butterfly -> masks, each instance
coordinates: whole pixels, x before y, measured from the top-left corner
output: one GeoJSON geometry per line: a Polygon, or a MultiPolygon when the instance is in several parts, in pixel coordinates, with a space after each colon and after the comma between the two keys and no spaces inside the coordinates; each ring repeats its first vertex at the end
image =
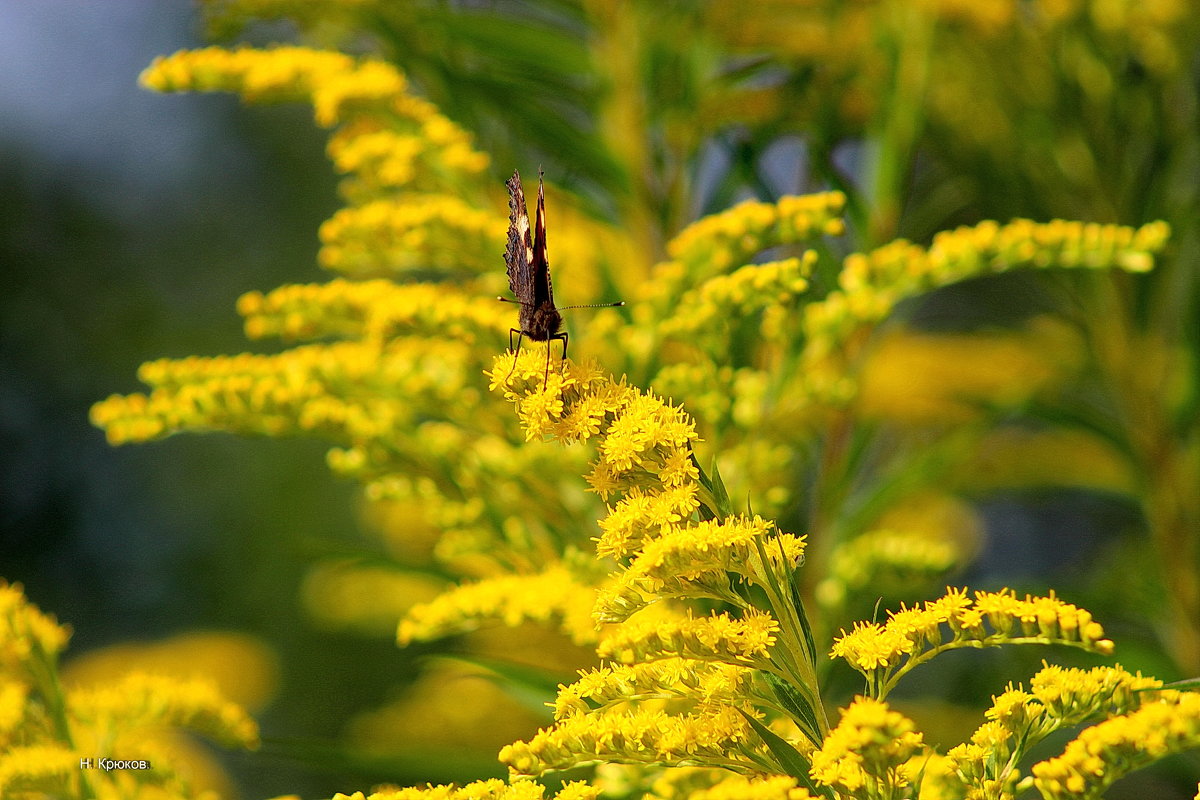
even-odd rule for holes
{"type": "MultiPolygon", "coordinates": [[[[562,360],[566,357],[568,334],[562,330],[561,310],[555,307],[546,248],[544,185],[540,170],[535,219],[531,226],[519,173],[515,171],[506,183],[509,193],[510,221],[505,259],[510,289],[519,305],[519,328],[510,328],[510,352],[518,352],[522,337],[547,342],[547,357],[545,377],[547,382],[551,351],[549,343],[555,340],[562,341],[562,360]],[[513,334],[517,336],[514,347],[513,334]]],[[[566,307],[562,310],[573,308],[624,306],[623,302],[566,307]]],[[[501,296],[500,301],[515,302],[501,296]]]]}

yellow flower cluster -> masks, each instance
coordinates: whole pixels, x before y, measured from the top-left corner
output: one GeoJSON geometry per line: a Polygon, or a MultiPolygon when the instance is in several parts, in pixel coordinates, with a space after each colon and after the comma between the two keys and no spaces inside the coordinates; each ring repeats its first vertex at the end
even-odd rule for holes
{"type": "Polygon", "coordinates": [[[495,269],[496,254],[502,252],[507,223],[491,209],[480,209],[450,195],[423,194],[393,199],[381,199],[340,210],[320,226],[319,235],[322,246],[318,256],[319,262],[325,268],[355,277],[403,276],[407,273],[435,271],[444,273],[459,270],[480,273],[495,269]]]}
{"type": "Polygon", "coordinates": [[[641,701],[683,699],[703,706],[733,705],[744,700],[751,692],[752,672],[745,667],[720,663],[707,663],[685,658],[666,658],[646,663],[606,665],[589,671],[581,670],[579,679],[567,686],[561,686],[554,704],[556,721],[580,714],[641,701]]]}
{"type": "Polygon", "coordinates": [[[927,249],[900,239],[866,254],[854,254],[846,258],[839,279],[839,288],[820,301],[806,306],[804,324],[806,340],[802,361],[810,395],[830,401],[844,401],[854,394],[854,386],[847,377],[848,367],[857,357],[855,334],[885,318],[901,300],[972,277],[1023,268],[1067,268],[1118,269],[1140,273],[1152,269],[1154,255],[1164,247],[1170,232],[1166,223],[1156,222],[1137,228],[1056,220],[1048,223],[1016,220],[1003,226],[992,221],[939,233],[927,249]]]}
{"type": "MultiPolygon", "coordinates": [[[[749,582],[763,583],[768,572],[780,574],[793,570],[802,563],[805,540],[790,533],[771,537],[775,526],[759,517],[747,518],[734,516],[720,522],[712,520],[676,527],[647,542],[613,584],[603,589],[597,601],[596,616],[603,621],[612,622],[623,620],[647,603],[659,598],[707,597],[730,600],[730,575],[737,575],[749,582]],[[767,563],[761,558],[764,548],[767,554],[767,563]]],[[[603,553],[604,539],[597,548],[603,553]]]]}
{"type": "Polygon", "coordinates": [[[349,393],[350,388],[404,376],[402,388],[410,399],[431,391],[453,391],[439,381],[446,369],[435,364],[430,350],[449,360],[454,349],[459,360],[465,355],[445,341],[423,349],[415,343],[398,340],[384,350],[369,342],[344,342],[300,347],[272,356],[244,354],[238,356],[155,361],[142,365],[138,377],[155,388],[149,395],[112,396],[92,408],[92,422],[105,429],[112,444],[151,440],[185,430],[223,430],[274,435],[305,432],[327,435],[336,441],[353,442],[384,438],[396,429],[411,425],[413,405],[374,394],[349,393]]]}
{"type": "Polygon", "coordinates": [[[225,699],[210,682],[200,679],[184,680],[134,672],[103,688],[63,690],[57,660],[68,639],[67,631],[26,601],[20,587],[0,581],[0,796],[16,800],[50,795],[172,800],[191,795],[170,754],[156,742],[155,732],[176,728],[191,730],[232,746],[254,748],[258,743],[258,727],[243,709],[225,699]],[[147,768],[129,771],[80,768],[84,758],[96,763],[102,758],[147,761],[147,768]]]}
{"type": "MultiPolygon", "coordinates": [[[[373,59],[356,59],[343,53],[300,47],[280,46],[267,49],[213,47],[179,52],[170,56],[156,58],[141,76],[142,86],[164,92],[199,91],[237,92],[251,102],[271,103],[305,101],[313,105],[315,122],[324,127],[331,127],[352,120],[385,118],[390,114],[418,123],[428,123],[436,113],[430,104],[406,93],[408,84],[404,76],[390,63],[373,59]]],[[[443,145],[460,146],[466,139],[444,128],[434,130],[443,145]]]]}
{"type": "Polygon", "coordinates": [[[690,792],[686,795],[689,800],[812,800],[813,796],[806,788],[798,787],[796,778],[778,775],[767,777],[749,776],[724,773],[722,779],[709,788],[699,789],[690,792]]]}
{"type": "Polygon", "coordinates": [[[65,745],[15,745],[0,756],[0,793],[5,797],[22,799],[46,796],[40,792],[77,792],[76,781],[79,771],[79,754],[65,745]]]}
{"type": "MultiPolygon", "coordinates": [[[[665,337],[686,338],[708,331],[720,333],[721,321],[741,319],[761,310],[785,308],[809,288],[808,278],[817,259],[816,251],[806,251],[804,256],[743,266],[727,274],[717,274],[685,293],[678,301],[671,315],[664,318],[659,325],[659,333],[665,337]]],[[[781,330],[779,320],[768,313],[763,325],[764,340],[774,339],[781,330]]],[[[726,335],[718,335],[717,340],[728,340],[726,335]]]]}
{"type": "Polygon", "coordinates": [[[184,680],[134,672],[118,683],[70,692],[69,701],[73,712],[81,722],[100,730],[116,730],[124,734],[149,726],[166,725],[193,730],[228,745],[255,749],[259,743],[257,725],[240,707],[224,699],[213,682],[203,679],[184,680]]]}
{"type": "MultiPolygon", "coordinates": [[[[310,99],[320,92],[322,112],[317,115],[324,125],[333,125],[338,119],[338,107],[346,96],[345,75],[354,68],[355,59],[342,53],[298,47],[279,47],[268,50],[241,48],[235,50],[211,47],[156,58],[140,77],[142,85],[160,92],[217,91],[237,92],[256,102],[291,102],[310,99]]],[[[378,104],[404,90],[405,82],[398,72],[376,69],[371,80],[365,81],[357,93],[359,100],[372,99],[378,104]]]]}
{"type": "MultiPolygon", "coordinates": [[[[805,538],[779,532],[763,518],[732,515],[720,484],[702,475],[691,453],[695,423],[681,410],[593,370],[564,361],[561,372],[547,378],[541,352],[497,357],[492,374],[493,387],[517,403],[528,435],[550,435],[568,441],[598,437],[597,461],[588,479],[594,489],[611,504],[596,546],[600,555],[614,557],[622,567],[610,583],[600,588],[594,616],[601,623],[621,622],[603,634],[596,649],[600,657],[631,665],[676,658],[723,663],[766,671],[798,686],[812,686],[815,676],[812,647],[805,643],[808,628],[795,606],[793,574],[803,557],[805,538]],[[701,617],[664,610],[669,602],[696,597],[719,599],[738,610],[701,617]],[[770,599],[767,611],[750,600],[759,590],[770,599]],[[777,664],[772,650],[781,635],[787,641],[777,664]],[[782,608],[782,622],[773,615],[782,608]],[[701,519],[690,519],[698,509],[701,519]]],[[[819,711],[809,711],[807,722],[817,737],[819,711]]],[[[575,688],[564,686],[565,703],[575,706],[575,688]]]]}
{"type": "Polygon", "coordinates": [[[26,599],[20,584],[9,584],[0,578],[0,676],[29,669],[34,662],[57,658],[65,647],[70,636],[69,629],[58,624],[53,617],[44,614],[26,599]]]}
{"type": "MultiPolygon", "coordinates": [[[[509,783],[496,779],[471,782],[463,786],[445,785],[429,785],[425,788],[380,789],[367,795],[359,791],[349,795],[337,793],[332,800],[543,800],[546,787],[532,781],[520,780],[509,783]]],[[[566,782],[558,792],[552,796],[553,800],[596,800],[597,792],[592,786],[582,782],[566,782]]]]}
{"type": "Polygon", "coordinates": [[[811,777],[818,783],[836,790],[840,796],[867,799],[897,796],[891,791],[909,785],[914,770],[909,762],[923,747],[923,735],[916,731],[912,722],[877,699],[858,697],[842,714],[842,719],[826,738],[820,749],[812,755],[811,777]]]}
{"type": "Polygon", "coordinates": [[[951,590],[943,597],[914,608],[891,612],[886,624],[858,622],[850,633],[843,630],[835,642],[830,655],[842,658],[868,679],[872,695],[882,699],[900,677],[917,665],[948,649],[1019,643],[1065,644],[1104,654],[1112,653],[1113,643],[1103,637],[1103,629],[1086,610],[1064,602],[1054,596],[1017,598],[1010,590],[995,592],[976,591],[973,600],[962,590],[951,590]]]}
{"type": "Polygon", "coordinates": [[[703,217],[678,234],[668,245],[668,253],[673,262],[683,265],[696,278],[729,271],[764,249],[801,242],[823,235],[836,236],[844,233],[844,224],[840,218],[846,199],[840,191],[806,195],[781,197],[776,203],[744,202],[724,212],[703,217]]]}
{"type": "MultiPolygon", "coordinates": [[[[762,264],[749,263],[753,256],[767,249],[792,246],[824,236],[836,236],[845,232],[841,215],[846,199],[839,191],[799,196],[787,196],[774,203],[746,202],[724,212],[707,216],[684,229],[668,245],[669,260],[655,266],[652,280],[642,284],[642,301],[632,311],[644,330],[656,330],[656,336],[696,344],[695,333],[713,329],[715,321],[724,317],[739,317],[754,311],[763,310],[760,326],[765,337],[774,341],[784,334],[786,314],[796,296],[804,292],[816,256],[812,253],[762,264]]],[[[705,339],[715,346],[728,339],[715,334],[705,339]]],[[[645,349],[631,339],[622,346],[634,351],[645,349]]]]}
{"type": "Polygon", "coordinates": [[[594,761],[673,765],[700,763],[743,770],[753,768],[761,757],[754,749],[755,738],[744,717],[734,708],[723,706],[715,710],[675,715],[644,708],[631,711],[613,710],[592,714],[574,714],[539,732],[529,742],[519,741],[502,749],[499,757],[515,776],[538,775],[549,770],[563,769],[594,761]]]}
{"type": "Polygon", "coordinates": [[[679,657],[771,669],[768,652],[775,643],[779,625],[768,613],[750,609],[739,619],[723,613],[697,618],[690,615],[678,620],[646,619],[634,618],[606,633],[600,640],[596,651],[601,657],[627,664],[631,664],[668,657],[679,657]]]}
{"type": "Polygon", "coordinates": [[[1067,746],[1061,755],[1033,765],[1034,784],[1047,800],[1064,800],[1068,798],[1098,798],[1113,782],[1127,774],[1172,753],[1200,747],[1200,695],[1184,692],[1164,691],[1132,713],[1111,718],[1085,730],[1067,746]]]}
{"type": "Polygon", "coordinates": [[[385,190],[400,188],[427,190],[435,187],[435,177],[447,174],[470,176],[480,174],[488,165],[488,156],[474,149],[469,135],[438,112],[435,106],[417,97],[406,96],[399,106],[405,112],[408,131],[384,128],[376,120],[360,120],[338,131],[329,141],[328,154],[337,170],[354,178],[343,183],[342,190],[349,197],[377,194],[385,190]]]}
{"type": "MultiPolygon", "coordinates": [[[[498,357],[492,373],[492,386],[517,403],[528,435],[549,435],[565,440],[599,438],[598,457],[588,481],[611,506],[601,524],[598,553],[617,560],[622,569],[600,590],[594,617],[601,622],[621,622],[602,633],[596,652],[603,658],[629,665],[634,672],[605,671],[560,688],[560,707],[570,712],[527,746],[518,743],[506,761],[521,775],[576,761],[604,757],[624,762],[632,757],[574,739],[587,725],[576,717],[590,719],[590,735],[618,723],[623,733],[642,710],[623,716],[599,702],[590,705],[584,697],[607,697],[610,685],[624,686],[629,699],[685,698],[724,713],[740,707],[733,698],[716,692],[696,673],[698,661],[768,672],[783,681],[802,681],[815,675],[793,597],[792,574],[804,557],[804,537],[782,534],[763,518],[732,515],[720,484],[704,477],[690,453],[696,427],[688,415],[657,398],[569,361],[547,379],[542,353],[498,357]],[[701,616],[676,612],[666,603],[693,597],[722,600],[738,610],[701,616]],[[784,608],[786,626],[749,599],[760,588],[775,608],[784,608]],[[629,685],[634,678],[673,683],[648,688],[648,698],[636,698],[629,685]],[[776,664],[772,651],[780,636],[787,638],[787,654],[776,664]]],[[[674,757],[646,752],[647,743],[640,739],[640,762],[674,763],[674,757]]],[[[719,672],[722,688],[727,679],[752,680],[752,674],[719,672]]],[[[661,724],[689,727],[690,721],[668,715],[661,724]]],[[[811,727],[819,727],[816,710],[809,715],[811,727]]]]}
{"type": "Polygon", "coordinates": [[[491,298],[466,297],[435,284],[397,284],[387,280],[355,281],[337,279],[321,284],[286,285],[264,294],[253,290],[238,298],[238,312],[243,316],[246,334],[251,340],[273,336],[288,340],[316,339],[325,337],[379,339],[402,335],[442,338],[474,344],[481,338],[489,340],[506,331],[511,323],[511,312],[491,298]]]}
{"type": "Polygon", "coordinates": [[[1141,693],[1161,686],[1161,681],[1131,674],[1119,667],[1100,667],[1089,670],[1045,666],[1030,682],[1030,691],[1011,686],[993,700],[993,705],[986,713],[987,721],[974,732],[970,741],[952,748],[947,755],[955,773],[965,785],[976,788],[981,797],[998,796],[1004,792],[1011,793],[1021,775],[1017,767],[1020,757],[1056,730],[1103,717],[1125,713],[1156,696],[1141,693]]]}
{"type": "MultiPolygon", "coordinates": [[[[587,479],[593,490],[606,500],[616,492],[639,498],[638,506],[656,530],[689,516],[697,507],[697,471],[691,459],[690,444],[696,439],[695,424],[682,410],[622,382],[615,382],[596,368],[564,361],[562,369],[546,378],[545,363],[548,356],[533,348],[515,354],[497,356],[491,375],[491,387],[518,404],[518,412],[528,440],[549,435],[567,444],[600,436],[599,459],[587,479]]],[[[626,555],[645,534],[644,528],[636,528],[632,506],[625,515],[629,522],[606,529],[608,554],[626,555]]]]}
{"type": "Polygon", "coordinates": [[[402,646],[413,641],[434,639],[475,628],[483,620],[498,620],[511,627],[527,621],[546,622],[553,621],[577,643],[586,644],[597,641],[597,633],[592,622],[591,611],[595,601],[595,590],[581,581],[564,566],[554,566],[538,574],[506,575],[456,587],[440,595],[431,602],[414,607],[400,624],[397,637],[402,646]]]}

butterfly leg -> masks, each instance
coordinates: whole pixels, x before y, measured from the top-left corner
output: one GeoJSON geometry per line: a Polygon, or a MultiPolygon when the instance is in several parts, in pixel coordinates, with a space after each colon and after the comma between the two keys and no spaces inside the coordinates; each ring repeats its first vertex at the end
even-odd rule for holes
{"type": "Polygon", "coordinates": [[[560,372],[565,364],[565,359],[567,348],[568,334],[564,331],[549,337],[547,341],[547,359],[544,380],[544,387],[548,382],[548,371],[551,355],[551,342],[559,339],[562,343],[562,354],[560,360],[560,372]]]}
{"type": "Polygon", "coordinates": [[[561,339],[562,343],[562,351],[560,363],[560,366],[565,363],[567,349],[568,335],[566,331],[563,331],[550,338],[555,339],[561,339]]]}
{"type": "Polygon", "coordinates": [[[514,353],[514,360],[509,372],[506,376],[506,381],[510,378],[514,371],[521,341],[523,334],[522,330],[510,328],[510,344],[509,351],[514,353]],[[513,342],[513,333],[517,334],[517,338],[515,348],[513,342]]]}

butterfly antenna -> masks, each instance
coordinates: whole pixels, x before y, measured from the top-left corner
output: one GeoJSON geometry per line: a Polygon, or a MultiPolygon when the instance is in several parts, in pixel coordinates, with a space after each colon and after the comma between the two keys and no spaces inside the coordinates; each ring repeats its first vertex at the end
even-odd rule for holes
{"type": "Polygon", "coordinates": [[[626,305],[625,301],[619,301],[617,302],[592,304],[574,305],[561,307],[557,310],[564,310],[586,308],[615,307],[620,307],[626,305]]]}

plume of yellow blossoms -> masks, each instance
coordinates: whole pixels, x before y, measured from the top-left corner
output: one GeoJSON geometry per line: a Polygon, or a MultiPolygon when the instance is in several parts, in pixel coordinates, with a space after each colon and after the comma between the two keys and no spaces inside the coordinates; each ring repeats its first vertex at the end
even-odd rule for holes
{"type": "MultiPolygon", "coordinates": [[[[1159,222],[1135,227],[1054,220],[1043,223],[1020,219],[1004,224],[990,221],[937,234],[928,247],[898,240],[868,252],[846,255],[831,289],[828,280],[810,281],[813,271],[825,276],[832,272],[830,249],[820,241],[843,233],[844,195],[833,192],[782,198],[775,203],[750,202],[702,219],[682,231],[668,245],[669,260],[657,265],[630,310],[636,324],[607,331],[614,345],[606,357],[635,375],[654,365],[645,380],[663,394],[684,397],[718,450],[737,490],[753,487],[769,511],[778,512],[794,499],[798,454],[816,438],[838,410],[849,408],[860,392],[859,375],[874,344],[872,334],[902,301],[969,279],[1022,269],[1087,269],[1143,272],[1150,269],[1169,236],[1169,226],[1159,222]],[[773,430],[780,434],[766,443],[751,433],[773,430]],[[767,251],[775,260],[755,263],[767,251]]],[[[955,394],[957,375],[941,391],[955,394]]],[[[986,377],[995,383],[998,370],[992,369],[986,377]]]]}
{"type": "MultiPolygon", "coordinates": [[[[590,483],[610,504],[596,547],[618,567],[596,595],[595,620],[604,626],[596,650],[608,663],[559,688],[554,724],[501,750],[515,779],[590,763],[723,767],[739,773],[777,775],[779,784],[755,784],[769,796],[809,797],[810,792],[857,800],[917,796],[925,785],[933,796],[1012,797],[1020,784],[1056,791],[1055,786],[1080,786],[1080,753],[1102,740],[1114,760],[1105,770],[1093,766],[1086,785],[1096,792],[1129,769],[1196,744],[1191,701],[1174,692],[1146,695],[1162,682],[1127,673],[1119,667],[1073,670],[1048,666],[1033,678],[1030,692],[1012,687],[998,698],[973,739],[942,756],[928,749],[912,722],[886,705],[885,696],[909,670],[950,649],[1018,644],[1063,644],[1108,655],[1114,648],[1090,613],[1054,596],[1018,598],[1013,592],[950,590],[942,598],[891,613],[886,623],[860,623],[836,639],[831,655],[842,658],[867,678],[867,695],[854,700],[831,731],[824,722],[807,621],[790,577],[802,560],[804,539],[777,532],[761,518],[731,514],[719,475],[705,475],[693,457],[694,427],[681,409],[570,360],[546,378],[543,353],[541,349],[496,357],[491,385],[515,403],[528,435],[570,441],[597,439],[590,483]],[[1105,718],[1109,720],[1071,743],[1060,757],[1037,765],[1023,784],[1016,765],[1032,746],[1057,729],[1105,718]],[[1117,756],[1142,720],[1165,718],[1177,714],[1163,743],[1141,741],[1134,757],[1117,756]],[[729,610],[697,617],[679,604],[693,599],[716,600],[729,610]],[[690,502],[681,508],[668,493],[685,486],[690,502]],[[686,470],[664,469],[675,463],[692,465],[686,470]]],[[[757,791],[736,779],[727,788],[734,797],[757,791]]],[[[720,780],[709,791],[721,795],[720,780]]]]}
{"type": "Polygon", "coordinates": [[[547,798],[545,794],[545,787],[532,781],[517,781],[509,783],[494,779],[469,783],[460,787],[450,785],[430,786],[423,788],[380,789],[367,795],[359,791],[349,795],[338,793],[332,800],[597,800],[598,790],[582,782],[568,782],[555,794],[547,798]]]}
{"type": "Polygon", "coordinates": [[[184,680],[132,671],[119,681],[99,688],[64,689],[59,677],[58,658],[69,638],[68,630],[27,602],[19,586],[0,582],[0,797],[24,800],[53,796],[80,798],[147,800],[217,800],[211,793],[195,794],[157,733],[165,729],[190,730],[232,747],[255,748],[258,744],[258,727],[243,709],[222,697],[213,684],[201,679],[184,680]],[[113,761],[133,768],[105,768],[113,761]]]}
{"type": "MultiPolygon", "coordinates": [[[[579,682],[561,689],[554,724],[529,741],[507,746],[500,756],[517,775],[532,775],[586,761],[668,764],[699,763],[760,770],[775,762],[759,732],[754,698],[774,698],[772,685],[791,685],[791,700],[816,684],[808,627],[791,599],[791,576],[803,557],[804,538],[781,533],[759,517],[732,514],[720,480],[703,474],[692,452],[696,425],[680,408],[569,360],[547,380],[541,349],[497,357],[492,373],[492,385],[516,404],[528,437],[549,437],[568,442],[597,438],[595,462],[586,479],[610,506],[597,541],[598,553],[617,562],[619,570],[598,593],[595,609],[596,622],[608,625],[598,643],[598,654],[627,667],[609,667],[582,675],[579,682]],[[680,610],[678,602],[694,598],[720,599],[736,611],[699,616],[680,610]],[[753,598],[761,591],[773,600],[770,609],[757,607],[753,598]]],[[[815,696],[798,701],[811,738],[818,739],[822,719],[815,696]]]]}
{"type": "Polygon", "coordinates": [[[989,592],[977,591],[971,599],[964,590],[951,590],[943,597],[914,608],[890,612],[886,623],[860,622],[836,639],[830,655],[844,659],[867,679],[871,696],[885,698],[899,679],[914,667],[947,650],[968,647],[978,648],[1017,643],[1065,644],[1104,654],[1112,653],[1113,643],[1104,637],[1103,627],[1085,610],[1064,602],[1054,596],[1017,598],[1012,591],[989,592]]]}
{"type": "Polygon", "coordinates": [[[1033,783],[1047,800],[1064,800],[1068,798],[1097,798],[1116,780],[1170,754],[1200,747],[1200,695],[1187,692],[1163,691],[1156,700],[1146,702],[1134,712],[1109,719],[1085,730],[1065,748],[1062,755],[1033,765],[1033,783]]]}
{"type": "Polygon", "coordinates": [[[840,796],[863,799],[888,796],[897,789],[908,786],[912,781],[913,768],[910,762],[920,751],[923,737],[915,728],[912,722],[879,700],[859,696],[842,714],[842,719],[812,758],[812,778],[820,784],[836,789],[840,796]]]}
{"type": "MultiPolygon", "coordinates": [[[[974,787],[982,797],[1003,797],[1016,791],[1021,775],[1017,767],[1022,755],[1057,730],[1105,718],[1121,719],[1118,715],[1134,711],[1145,702],[1155,702],[1155,694],[1146,691],[1161,687],[1161,681],[1131,674],[1119,667],[1102,667],[1086,670],[1047,666],[1031,679],[1029,691],[1011,685],[1004,693],[993,698],[993,705],[986,713],[987,721],[977,729],[970,741],[954,747],[947,754],[951,767],[964,784],[974,787]]],[[[1034,775],[1056,760],[1034,766],[1034,775]]]]}
{"type": "MultiPolygon", "coordinates": [[[[485,577],[538,570],[570,548],[555,529],[578,514],[580,503],[544,503],[534,510],[519,503],[544,476],[575,475],[576,453],[514,447],[512,419],[492,410],[483,387],[482,367],[511,325],[511,310],[493,300],[498,288],[497,254],[503,252],[505,228],[502,199],[482,174],[489,162],[463,130],[409,90],[405,75],[385,61],[299,47],[188,50],[155,61],[142,76],[143,85],[162,91],[231,91],[251,102],[308,102],[318,124],[332,129],[327,152],[343,178],[339,189],[347,204],[322,226],[319,262],[342,276],[322,284],[292,285],[243,295],[237,303],[250,339],[277,338],[292,346],[282,352],[154,361],[139,370],[148,392],[110,397],[92,408],[92,419],[115,444],[152,440],[185,431],[221,431],[270,436],[313,436],[332,442],[327,461],[335,473],[361,481],[370,500],[408,505],[442,534],[434,555],[451,574],[485,577]],[[514,510],[501,518],[490,511],[498,507],[514,510]]],[[[556,225],[555,252],[586,266],[598,257],[583,239],[556,225]]]]}
{"type": "MultiPolygon", "coordinates": [[[[184,430],[318,434],[337,443],[328,458],[333,469],[363,481],[371,498],[418,502],[444,535],[441,558],[476,580],[411,610],[397,632],[401,643],[469,630],[483,620],[552,622],[611,662],[560,688],[553,725],[500,754],[517,778],[593,762],[718,767],[747,773],[698,791],[703,800],[802,800],[810,794],[893,798],[917,789],[924,760],[980,796],[1008,797],[1020,776],[992,758],[1023,755],[1016,732],[1112,717],[1032,773],[1043,793],[1090,791],[1151,758],[1196,744],[1192,696],[1161,692],[1139,707],[1126,694],[1155,687],[1112,670],[1087,678],[1047,668],[1024,690],[1006,691],[972,741],[937,761],[909,722],[882,701],[906,672],[947,649],[1015,643],[1062,643],[1105,655],[1113,648],[1089,613],[1054,598],[958,592],[842,633],[832,651],[868,678],[867,691],[830,731],[818,682],[817,652],[795,580],[806,542],[752,513],[734,515],[720,474],[703,472],[693,453],[697,422],[660,395],[687,396],[740,480],[778,508],[791,498],[796,445],[810,440],[823,407],[843,407],[856,393],[855,370],[872,330],[904,299],[968,278],[1025,267],[1147,270],[1169,233],[1161,222],[1135,228],[1062,222],[988,222],[938,235],[928,248],[901,241],[845,259],[836,287],[819,299],[808,298],[824,251],[796,249],[844,231],[845,195],[834,192],[743,205],[699,221],[678,235],[632,310],[635,326],[605,317],[630,371],[653,379],[659,396],[570,361],[546,376],[544,347],[497,358],[490,387],[515,402],[525,439],[595,444],[587,483],[606,508],[596,540],[599,560],[580,551],[579,505],[553,489],[581,457],[512,443],[507,421],[493,416],[479,382],[483,358],[511,324],[509,310],[483,297],[503,246],[503,217],[480,178],[488,162],[462,130],[407,90],[405,77],[385,62],[299,48],[211,49],[162,58],[145,73],[145,84],[161,90],[236,91],[252,102],[309,101],[318,124],[334,129],[328,146],[348,205],[322,226],[320,262],[347,278],[244,295],[238,303],[249,336],[308,342],[276,355],[151,362],[139,373],[151,391],[98,403],[92,416],[114,442],[154,439],[184,430]],[[1097,706],[1075,684],[1111,686],[1123,702],[1097,706]],[[757,445],[745,432],[779,431],[779,440],[757,445]],[[768,263],[752,263],[764,250],[785,250],[768,263]]],[[[236,713],[202,691],[134,676],[121,694],[81,694],[66,702],[86,727],[125,715],[191,725],[248,745],[253,733],[236,713]]],[[[542,800],[543,787],[521,779],[422,789],[380,790],[371,798],[542,800]]],[[[71,747],[36,742],[0,758],[0,781],[57,780],[76,753],[71,747]]],[[[30,724],[20,714],[37,683],[0,686],[0,736],[30,724]]],[[[15,639],[56,654],[54,627],[32,623],[15,639]]],[[[564,800],[593,800],[596,788],[571,783],[557,795],[564,800]]],[[[567,262],[590,263],[586,242],[567,262]]],[[[62,717],[48,703],[43,728],[62,717]]],[[[955,2],[929,4],[954,17],[955,2]]]]}

